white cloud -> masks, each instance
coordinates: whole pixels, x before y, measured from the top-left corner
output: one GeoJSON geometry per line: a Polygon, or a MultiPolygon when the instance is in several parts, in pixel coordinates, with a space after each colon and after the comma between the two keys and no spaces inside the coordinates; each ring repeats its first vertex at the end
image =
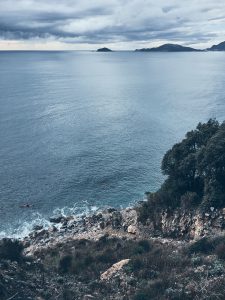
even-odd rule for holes
{"type": "Polygon", "coordinates": [[[215,2],[207,0],[191,0],[187,1],[173,0],[169,1],[163,0],[94,0],[0,0],[0,39],[5,43],[9,43],[13,40],[19,45],[36,43],[36,40],[45,41],[45,45],[49,44],[64,45],[64,48],[88,48],[88,44],[90,49],[95,45],[113,45],[121,49],[137,47],[142,44],[149,46],[161,42],[176,42],[193,45],[197,47],[207,46],[211,43],[225,40],[225,2],[221,0],[215,2]]]}

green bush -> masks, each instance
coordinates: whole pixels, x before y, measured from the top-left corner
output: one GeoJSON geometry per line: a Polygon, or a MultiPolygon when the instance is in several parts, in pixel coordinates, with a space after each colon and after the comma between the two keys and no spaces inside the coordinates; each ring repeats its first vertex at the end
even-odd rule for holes
{"type": "Polygon", "coordinates": [[[137,292],[133,299],[136,300],[145,300],[156,299],[160,299],[166,290],[168,286],[168,282],[166,278],[161,278],[163,279],[158,279],[150,281],[146,287],[141,290],[137,292]]]}
{"type": "Polygon", "coordinates": [[[0,259],[5,259],[13,261],[18,261],[22,259],[23,258],[22,253],[24,248],[22,243],[20,241],[16,240],[8,239],[9,238],[5,238],[0,241],[0,259]]]}
{"type": "Polygon", "coordinates": [[[211,252],[214,248],[212,241],[211,241],[206,237],[204,237],[193,243],[189,246],[188,250],[190,254],[197,253],[202,253],[207,254],[211,252]]]}
{"type": "Polygon", "coordinates": [[[140,258],[136,258],[132,260],[130,265],[131,267],[131,271],[134,272],[138,271],[143,267],[144,263],[142,259],[140,258]]]}
{"type": "Polygon", "coordinates": [[[150,244],[148,240],[142,240],[138,242],[138,245],[142,248],[144,252],[146,252],[150,251],[151,247],[150,248],[150,244]]]}
{"type": "Polygon", "coordinates": [[[149,299],[149,295],[148,291],[140,291],[142,292],[138,292],[134,297],[134,300],[149,300],[150,298],[149,299]]]}
{"type": "Polygon", "coordinates": [[[215,262],[210,266],[209,275],[212,276],[219,276],[223,274],[224,274],[224,266],[220,263],[222,262],[217,261],[213,261],[215,262]]]}
{"type": "Polygon", "coordinates": [[[189,209],[198,207],[205,210],[212,206],[216,208],[220,208],[225,206],[225,152],[225,122],[221,124],[215,120],[211,119],[206,123],[199,123],[195,130],[189,131],[181,142],[176,144],[164,155],[161,166],[163,174],[167,176],[165,181],[157,192],[153,193],[146,193],[148,201],[144,203],[138,210],[139,215],[138,217],[139,221],[145,224],[148,219],[153,219],[158,210],[165,208],[173,210],[178,207],[189,209]]]}
{"type": "Polygon", "coordinates": [[[215,248],[215,254],[219,257],[217,258],[221,259],[225,260],[225,243],[223,242],[219,243],[215,248]]]}
{"type": "Polygon", "coordinates": [[[59,271],[64,273],[68,272],[71,268],[72,264],[72,261],[73,259],[71,255],[64,255],[59,261],[59,271]]]}
{"type": "Polygon", "coordinates": [[[180,200],[181,204],[181,208],[182,207],[186,209],[189,209],[194,207],[199,204],[201,199],[197,194],[196,192],[186,192],[185,194],[181,196],[180,200]]]}

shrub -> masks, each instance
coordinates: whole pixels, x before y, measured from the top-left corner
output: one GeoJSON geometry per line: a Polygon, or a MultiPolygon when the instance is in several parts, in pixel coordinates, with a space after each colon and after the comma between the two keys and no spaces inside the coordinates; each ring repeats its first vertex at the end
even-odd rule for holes
{"type": "Polygon", "coordinates": [[[143,292],[139,292],[134,296],[134,300],[149,300],[150,299],[148,294],[149,293],[145,291],[143,292]]]}
{"type": "Polygon", "coordinates": [[[194,256],[196,255],[192,256],[191,261],[194,266],[198,266],[198,265],[202,264],[202,257],[200,256],[194,256]]]}
{"type": "Polygon", "coordinates": [[[222,262],[216,261],[210,266],[209,275],[212,276],[219,276],[223,274],[225,270],[224,271],[224,266],[220,263],[222,262]]]}
{"type": "Polygon", "coordinates": [[[203,253],[207,254],[213,251],[214,247],[213,242],[208,239],[207,237],[204,237],[202,238],[190,245],[188,249],[189,253],[203,253]]]}
{"type": "Polygon", "coordinates": [[[223,243],[221,243],[217,245],[215,249],[215,254],[217,255],[219,259],[223,259],[224,261],[225,257],[225,244],[223,243]]]}
{"type": "Polygon", "coordinates": [[[71,267],[72,263],[72,256],[70,255],[64,255],[59,261],[59,271],[65,273],[69,271],[71,267]]]}
{"type": "Polygon", "coordinates": [[[73,300],[74,298],[74,292],[69,289],[68,287],[64,287],[63,292],[63,300],[73,300]]]}
{"type": "Polygon", "coordinates": [[[13,261],[18,261],[22,259],[22,253],[24,248],[22,243],[20,241],[16,240],[8,239],[9,238],[5,238],[0,241],[0,259],[7,259],[13,261]]]}
{"type": "Polygon", "coordinates": [[[164,293],[168,286],[168,283],[166,279],[164,278],[162,279],[158,279],[150,281],[148,283],[147,287],[143,288],[143,290],[137,292],[133,299],[136,300],[145,300],[156,299],[160,299],[164,293]]]}
{"type": "Polygon", "coordinates": [[[182,195],[180,200],[181,202],[181,207],[188,209],[194,207],[192,206],[197,206],[195,205],[199,204],[201,198],[198,196],[196,192],[187,192],[183,195],[182,195]]]}
{"type": "Polygon", "coordinates": [[[145,252],[149,252],[150,250],[150,244],[148,240],[142,240],[138,242],[138,244],[144,251],[145,252]]]}
{"type": "Polygon", "coordinates": [[[111,253],[108,251],[104,251],[102,254],[97,257],[98,261],[102,263],[107,263],[105,264],[109,263],[113,263],[114,261],[113,253],[111,253]]]}
{"type": "Polygon", "coordinates": [[[6,289],[4,285],[0,282],[0,300],[2,296],[3,297],[4,297],[6,293],[6,289]]]}
{"type": "Polygon", "coordinates": [[[139,258],[134,258],[136,259],[132,260],[130,265],[131,267],[131,271],[135,271],[133,272],[140,270],[143,266],[143,261],[139,258]]]}
{"type": "Polygon", "coordinates": [[[167,194],[163,193],[159,190],[158,192],[154,193],[148,193],[147,196],[147,201],[143,202],[138,208],[137,210],[138,216],[138,221],[144,224],[145,224],[148,219],[152,219],[157,211],[157,209],[161,209],[161,208],[166,206],[167,202],[167,194]]]}
{"type": "Polygon", "coordinates": [[[102,236],[99,238],[99,244],[106,244],[109,236],[110,235],[106,234],[102,236]]]}
{"type": "Polygon", "coordinates": [[[225,175],[224,171],[225,167],[225,122],[221,124],[216,120],[210,119],[206,124],[199,123],[195,130],[188,132],[183,140],[175,145],[164,155],[161,166],[163,174],[167,176],[165,181],[157,192],[153,193],[146,193],[147,199],[138,209],[138,220],[144,224],[149,219],[154,222],[154,217],[156,217],[157,211],[164,209],[162,208],[175,209],[181,207],[189,209],[198,207],[203,210],[207,210],[211,206],[218,208],[224,207],[225,203],[225,175]]]}

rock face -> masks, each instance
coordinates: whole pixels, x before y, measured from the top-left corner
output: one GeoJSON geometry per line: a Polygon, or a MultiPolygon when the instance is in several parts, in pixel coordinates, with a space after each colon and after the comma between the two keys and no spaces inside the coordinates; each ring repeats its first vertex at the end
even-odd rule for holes
{"type": "Polygon", "coordinates": [[[138,49],[135,51],[146,52],[189,52],[202,51],[189,47],[187,47],[175,44],[165,44],[158,47],[152,48],[148,48],[138,49]]]}
{"type": "Polygon", "coordinates": [[[178,209],[174,211],[165,210],[155,215],[153,219],[149,220],[148,227],[154,235],[156,232],[157,234],[169,237],[195,239],[207,235],[221,234],[225,227],[225,214],[224,209],[219,210],[212,207],[208,212],[203,212],[191,210],[178,209]]]}

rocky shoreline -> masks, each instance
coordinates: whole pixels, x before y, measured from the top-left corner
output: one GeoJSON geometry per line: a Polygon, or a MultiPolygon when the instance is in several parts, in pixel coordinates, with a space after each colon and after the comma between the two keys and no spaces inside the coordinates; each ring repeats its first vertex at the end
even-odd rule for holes
{"type": "Polygon", "coordinates": [[[26,254],[33,254],[38,248],[45,248],[57,245],[57,243],[64,242],[75,239],[86,239],[97,240],[106,234],[119,237],[127,236],[128,237],[141,235],[138,229],[137,212],[135,208],[130,208],[119,210],[113,208],[109,208],[89,215],[75,216],[76,215],[66,216],[58,215],[50,218],[51,226],[47,229],[43,228],[43,226],[35,226],[33,231],[26,237],[22,240],[26,250],[25,249],[26,254]]]}
{"type": "Polygon", "coordinates": [[[61,215],[50,218],[51,226],[47,229],[37,225],[30,234],[19,242],[15,241],[2,240],[0,246],[0,299],[5,300],[11,299],[22,300],[84,300],[93,299],[100,300],[117,299],[122,300],[171,299],[224,299],[225,293],[225,254],[225,239],[224,235],[225,213],[223,209],[219,210],[211,208],[209,212],[201,213],[199,211],[178,209],[172,212],[167,209],[156,212],[143,225],[139,219],[139,206],[120,210],[112,208],[105,209],[89,215],[65,217],[61,215]],[[12,255],[19,246],[24,251],[17,257],[12,255]],[[8,244],[7,252],[2,250],[8,244]],[[5,252],[5,257],[1,256],[5,252]],[[199,288],[204,285],[204,289],[199,288]]]}
{"type": "Polygon", "coordinates": [[[168,209],[160,211],[147,221],[145,225],[138,221],[138,206],[119,210],[113,208],[109,208],[87,215],[78,216],[74,215],[68,216],[58,215],[54,216],[49,219],[52,225],[47,230],[42,226],[37,225],[31,233],[22,240],[25,248],[26,255],[32,255],[37,249],[44,248],[53,247],[60,243],[66,243],[67,241],[83,239],[97,240],[107,234],[118,238],[139,239],[152,239],[156,238],[164,240],[167,239],[179,242],[179,240],[188,241],[197,240],[202,237],[206,236],[223,235],[225,227],[225,209],[218,210],[212,207],[206,212],[202,212],[194,210],[188,210],[178,209],[172,212],[168,209]]]}

